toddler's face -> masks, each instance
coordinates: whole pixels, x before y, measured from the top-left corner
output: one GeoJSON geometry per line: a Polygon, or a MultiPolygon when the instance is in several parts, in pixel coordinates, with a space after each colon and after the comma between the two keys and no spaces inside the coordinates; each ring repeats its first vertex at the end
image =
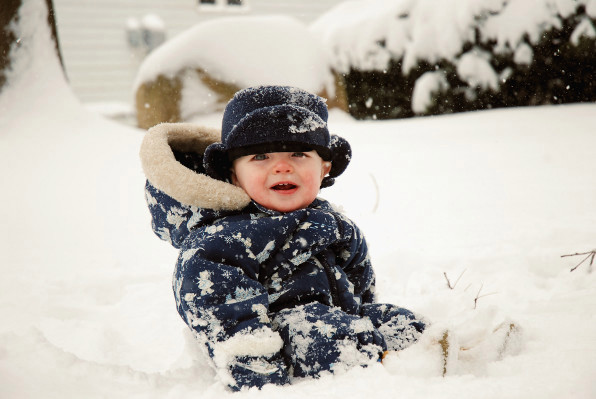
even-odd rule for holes
{"type": "Polygon", "coordinates": [[[306,207],[312,203],[318,194],[322,180],[331,168],[331,163],[324,161],[315,150],[307,152],[280,152],[242,156],[233,162],[231,177],[233,184],[243,188],[254,201],[267,208],[281,212],[288,212],[306,207]]]}

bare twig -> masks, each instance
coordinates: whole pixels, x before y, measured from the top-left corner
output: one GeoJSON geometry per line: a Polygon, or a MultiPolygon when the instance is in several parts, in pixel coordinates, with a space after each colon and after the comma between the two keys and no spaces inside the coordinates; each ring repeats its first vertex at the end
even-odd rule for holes
{"type": "Polygon", "coordinates": [[[474,309],[476,309],[478,300],[481,298],[488,296],[497,294],[497,292],[487,293],[489,294],[480,295],[481,290],[482,292],[483,284],[481,284],[480,289],[479,289],[476,297],[474,300],[474,309]]]}
{"type": "Polygon", "coordinates": [[[376,197],[375,203],[372,209],[371,213],[376,213],[377,210],[379,205],[380,197],[379,186],[376,179],[372,173],[369,173],[375,189],[376,197]]]}
{"type": "Polygon", "coordinates": [[[446,272],[443,273],[447,283],[447,285],[449,289],[454,289],[454,286],[452,286],[450,281],[448,277],[446,272]]]}
{"type": "Polygon", "coordinates": [[[587,255],[584,259],[580,261],[577,265],[570,270],[571,273],[575,270],[587,260],[590,259],[589,265],[591,269],[594,262],[596,255],[596,249],[587,252],[571,254],[563,255],[560,257],[565,257],[578,256],[587,255]]]}
{"type": "Polygon", "coordinates": [[[466,271],[465,268],[456,280],[454,284],[452,286],[451,282],[448,277],[446,272],[443,273],[445,278],[446,279],[448,288],[449,288],[453,290],[456,286],[459,281],[465,272],[466,271]]]}

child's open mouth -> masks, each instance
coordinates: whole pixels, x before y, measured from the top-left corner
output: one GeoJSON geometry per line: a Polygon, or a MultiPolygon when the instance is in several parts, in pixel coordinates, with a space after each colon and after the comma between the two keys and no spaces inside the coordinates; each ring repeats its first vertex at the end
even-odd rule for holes
{"type": "Polygon", "coordinates": [[[288,191],[296,189],[298,187],[294,184],[290,183],[279,183],[275,185],[270,188],[277,191],[288,191]]]}

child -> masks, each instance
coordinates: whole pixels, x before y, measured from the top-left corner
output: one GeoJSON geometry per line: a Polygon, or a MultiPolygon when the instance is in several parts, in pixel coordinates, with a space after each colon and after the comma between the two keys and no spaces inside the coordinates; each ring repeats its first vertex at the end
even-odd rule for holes
{"type": "Polygon", "coordinates": [[[417,340],[426,325],[408,310],[391,305],[374,303],[374,276],[363,235],[354,223],[317,196],[320,188],[330,186],[347,167],[352,152],[347,141],[328,132],[326,103],[319,97],[294,87],[265,86],[242,90],[229,102],[224,112],[220,143],[217,132],[187,124],[162,124],[151,129],[142,144],[141,156],[147,179],[146,196],[153,220],[153,229],[158,236],[180,249],[173,285],[178,312],[207,350],[220,377],[234,390],[271,383],[285,384],[295,377],[313,377],[381,360],[385,351],[403,349],[417,340]]]}

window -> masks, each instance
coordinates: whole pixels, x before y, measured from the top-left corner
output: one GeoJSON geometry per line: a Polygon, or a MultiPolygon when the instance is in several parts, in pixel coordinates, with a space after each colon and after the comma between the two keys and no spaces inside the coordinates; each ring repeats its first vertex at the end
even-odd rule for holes
{"type": "Polygon", "coordinates": [[[246,10],[248,6],[247,3],[249,2],[246,0],[198,0],[198,7],[202,10],[223,11],[246,10]]]}

